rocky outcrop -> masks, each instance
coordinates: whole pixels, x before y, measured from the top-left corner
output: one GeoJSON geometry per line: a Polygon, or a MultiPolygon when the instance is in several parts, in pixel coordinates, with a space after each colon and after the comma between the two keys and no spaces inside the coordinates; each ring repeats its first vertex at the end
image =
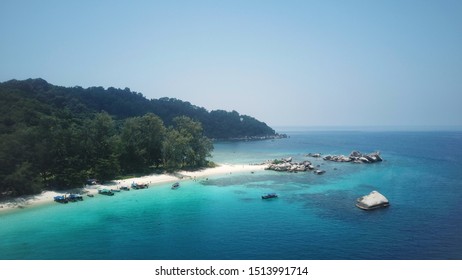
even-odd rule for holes
{"type": "Polygon", "coordinates": [[[362,154],[361,152],[357,151],[352,151],[349,156],[341,155],[328,155],[323,157],[323,159],[327,161],[342,162],[364,163],[374,163],[383,161],[378,151],[368,154],[362,154]]]}
{"type": "Polygon", "coordinates": [[[364,196],[357,199],[357,201],[356,206],[361,209],[366,210],[371,210],[375,209],[389,206],[389,202],[387,198],[380,193],[376,191],[373,191],[369,194],[364,196]]]}
{"type": "Polygon", "coordinates": [[[293,162],[292,156],[288,158],[277,160],[272,160],[274,161],[268,163],[268,168],[267,166],[266,170],[270,170],[282,172],[304,172],[312,170],[316,169],[315,168],[311,163],[310,161],[297,162],[293,162]]]}
{"type": "MultiPolygon", "coordinates": [[[[293,162],[293,157],[289,157],[267,162],[265,163],[268,164],[267,170],[272,170],[282,172],[299,172],[314,171],[314,173],[320,175],[325,173],[325,171],[318,169],[309,161],[297,162],[293,162]]],[[[367,154],[363,154],[358,151],[352,151],[349,156],[341,155],[327,155],[322,158],[323,160],[337,162],[369,163],[381,162],[382,160],[378,152],[367,154]]],[[[315,158],[321,158],[321,153],[310,153],[305,155],[307,156],[315,158]]]]}

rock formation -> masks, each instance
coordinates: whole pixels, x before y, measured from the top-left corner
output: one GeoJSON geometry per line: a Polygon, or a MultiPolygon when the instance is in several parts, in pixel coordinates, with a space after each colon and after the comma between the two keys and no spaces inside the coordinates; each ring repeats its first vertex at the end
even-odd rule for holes
{"type": "Polygon", "coordinates": [[[364,163],[374,163],[383,161],[383,160],[380,156],[380,152],[376,152],[368,154],[362,154],[361,152],[357,151],[352,151],[349,156],[341,155],[328,155],[323,157],[323,159],[327,161],[342,162],[364,163]]]}
{"type": "MultiPolygon", "coordinates": [[[[297,162],[293,162],[293,157],[289,157],[267,162],[265,163],[268,164],[267,170],[272,170],[282,172],[299,172],[314,171],[314,173],[320,175],[325,173],[325,171],[320,169],[318,164],[317,168],[309,161],[297,162]]],[[[363,154],[358,151],[352,151],[349,156],[341,155],[327,155],[322,158],[323,160],[337,162],[343,162],[366,163],[372,163],[381,162],[382,160],[378,152],[367,154],[363,154]]],[[[305,156],[316,158],[321,158],[321,153],[310,153],[305,156]]]]}
{"type": "Polygon", "coordinates": [[[366,210],[370,210],[389,206],[389,202],[387,198],[380,193],[376,191],[373,191],[369,194],[364,196],[357,199],[357,201],[356,206],[361,209],[366,210]]]}
{"type": "Polygon", "coordinates": [[[292,157],[289,157],[289,158],[277,160],[274,160],[268,164],[267,170],[271,170],[283,172],[303,172],[307,171],[315,169],[314,168],[314,166],[309,161],[305,161],[297,163],[292,161],[292,157]]]}

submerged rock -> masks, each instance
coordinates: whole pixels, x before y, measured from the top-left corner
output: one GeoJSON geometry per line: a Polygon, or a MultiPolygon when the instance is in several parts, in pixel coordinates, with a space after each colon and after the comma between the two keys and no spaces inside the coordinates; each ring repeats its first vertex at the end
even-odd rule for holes
{"type": "Polygon", "coordinates": [[[317,158],[321,157],[321,153],[309,153],[305,156],[317,158]]]}
{"type": "Polygon", "coordinates": [[[369,194],[359,198],[357,200],[356,206],[361,209],[366,210],[370,210],[389,206],[389,202],[387,198],[385,196],[378,192],[374,190],[369,194]]]}

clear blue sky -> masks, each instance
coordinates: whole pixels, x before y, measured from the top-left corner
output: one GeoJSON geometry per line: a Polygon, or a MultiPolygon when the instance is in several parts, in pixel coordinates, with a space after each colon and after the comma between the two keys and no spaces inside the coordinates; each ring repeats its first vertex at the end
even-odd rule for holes
{"type": "Polygon", "coordinates": [[[365,1],[131,1],[48,1],[0,0],[0,81],[41,77],[55,85],[88,87],[95,86],[126,88],[143,93],[147,98],[175,97],[212,110],[217,109],[233,110],[256,117],[272,126],[286,125],[309,126],[330,125],[337,126],[350,125],[371,126],[394,125],[462,125],[462,1],[365,1]]]}

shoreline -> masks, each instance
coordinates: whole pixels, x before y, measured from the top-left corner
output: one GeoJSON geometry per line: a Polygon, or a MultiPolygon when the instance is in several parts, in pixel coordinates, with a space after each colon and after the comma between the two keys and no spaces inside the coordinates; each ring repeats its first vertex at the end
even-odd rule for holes
{"type": "Polygon", "coordinates": [[[179,171],[174,173],[160,174],[155,174],[119,180],[113,180],[106,184],[102,185],[87,185],[82,188],[76,188],[60,191],[45,191],[39,194],[33,195],[28,195],[14,198],[10,198],[0,201],[0,214],[19,210],[23,208],[30,208],[41,205],[54,203],[54,197],[65,194],[73,193],[98,194],[98,189],[105,188],[109,189],[114,188],[119,188],[123,186],[130,187],[133,182],[140,184],[148,184],[152,186],[181,181],[193,180],[215,175],[224,175],[228,174],[258,171],[264,170],[267,166],[266,164],[253,165],[249,164],[220,164],[216,167],[207,168],[196,171],[179,171]]]}

